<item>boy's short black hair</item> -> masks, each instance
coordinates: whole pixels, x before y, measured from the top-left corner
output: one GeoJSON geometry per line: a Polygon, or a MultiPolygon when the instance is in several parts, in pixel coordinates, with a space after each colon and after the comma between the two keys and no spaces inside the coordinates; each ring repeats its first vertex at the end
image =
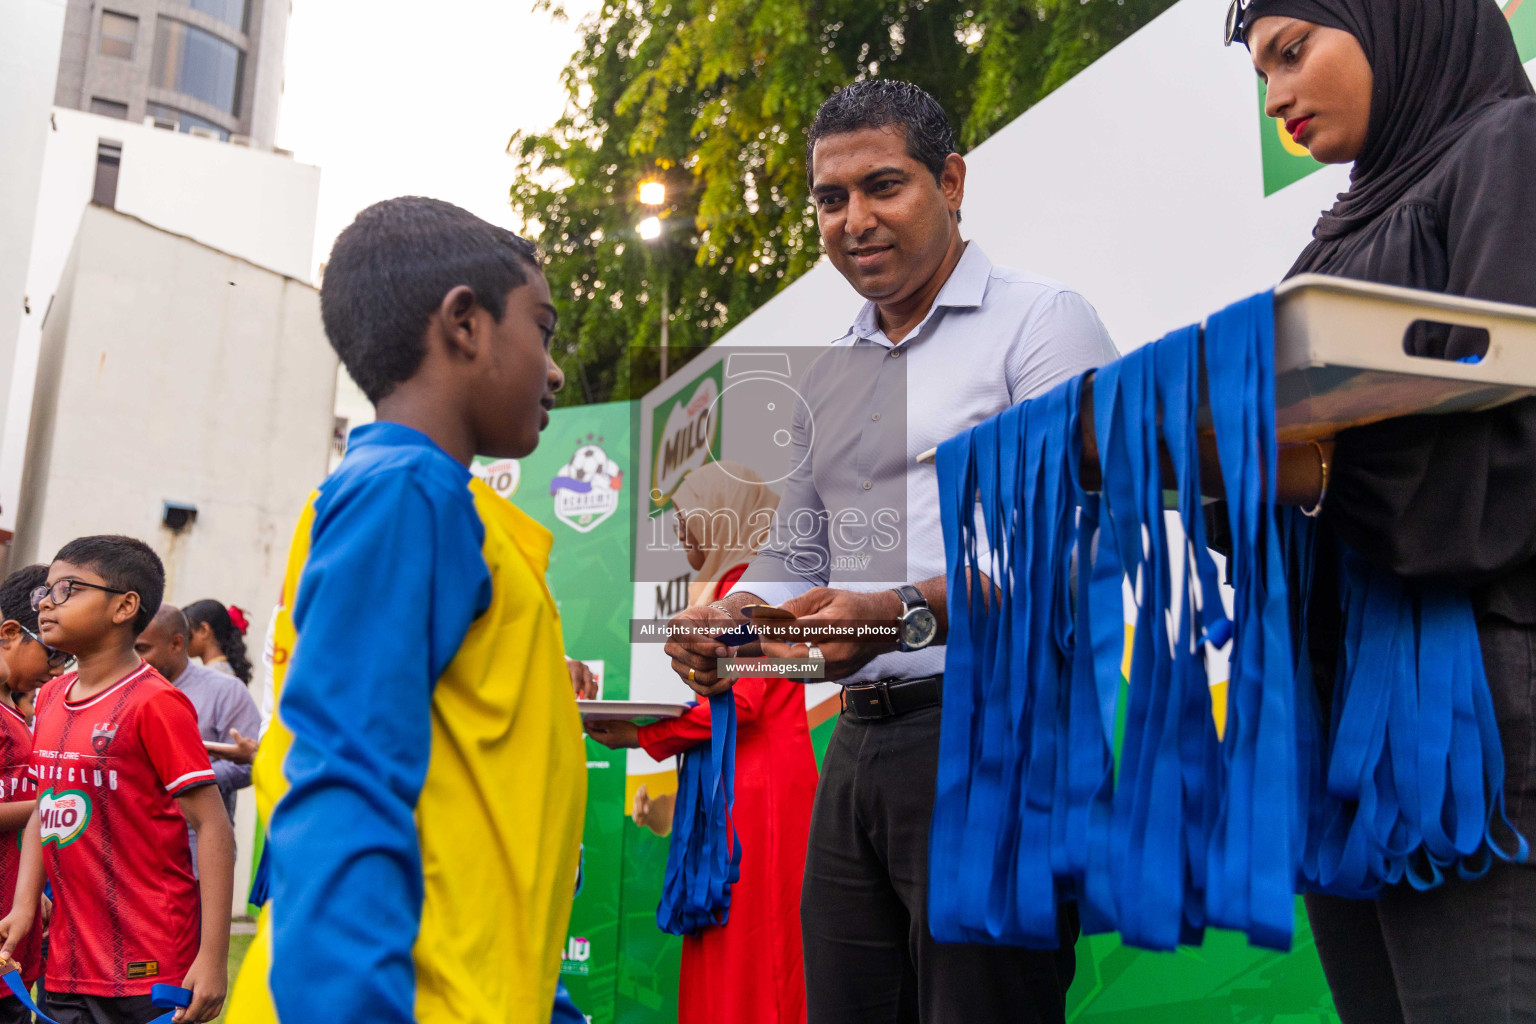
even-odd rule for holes
{"type": "Polygon", "coordinates": [[[923,164],[939,181],[949,154],[956,152],[953,130],[945,110],[934,97],[916,85],[894,79],[869,79],[854,82],[835,92],[821,104],[808,131],[805,163],[809,183],[814,187],[813,154],[816,143],[824,137],[873,128],[900,127],[904,132],[908,155],[923,164]]]}
{"type": "Polygon", "coordinates": [[[525,283],[540,264],[534,244],[445,201],[411,196],[383,201],[366,208],[337,238],[324,269],[321,290],[321,312],[327,336],[347,370],[371,402],[376,403],[417,372],[424,354],[424,334],[430,317],[450,290],[464,284],[472,289],[478,302],[499,322],[504,313],[506,294],[525,283]]]}
{"type": "Polygon", "coordinates": [[[0,622],[5,619],[14,620],[36,636],[38,630],[37,613],[31,606],[31,592],[47,583],[48,565],[34,564],[17,570],[6,576],[0,584],[0,622]]]}
{"type": "Polygon", "coordinates": [[[68,543],[56,554],[54,562],[62,561],[96,572],[111,588],[138,593],[139,609],[132,624],[135,636],[147,627],[157,612],[163,600],[165,576],[162,561],[150,546],[134,538],[118,535],[99,535],[79,538],[68,543]]]}

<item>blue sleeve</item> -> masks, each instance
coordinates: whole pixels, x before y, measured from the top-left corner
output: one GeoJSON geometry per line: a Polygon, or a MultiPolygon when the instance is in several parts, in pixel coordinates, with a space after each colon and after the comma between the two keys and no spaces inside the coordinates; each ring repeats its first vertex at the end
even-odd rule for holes
{"type": "Polygon", "coordinates": [[[297,638],[278,713],[294,738],[283,768],[290,788],[277,804],[271,821],[273,945],[272,997],[283,1024],[316,1024],[340,1020],[390,1024],[413,1023],[416,983],[412,951],[419,929],[424,884],[414,812],[430,758],[432,689],[474,620],[489,604],[490,580],[481,553],[483,530],[466,487],[460,494],[427,475],[392,469],[366,476],[318,498],[310,554],[300,579],[293,615],[297,638]]]}
{"type": "Polygon", "coordinates": [[[563,983],[558,983],[556,992],[551,1019],[552,1024],[587,1024],[587,1017],[576,1007],[563,983]]]}

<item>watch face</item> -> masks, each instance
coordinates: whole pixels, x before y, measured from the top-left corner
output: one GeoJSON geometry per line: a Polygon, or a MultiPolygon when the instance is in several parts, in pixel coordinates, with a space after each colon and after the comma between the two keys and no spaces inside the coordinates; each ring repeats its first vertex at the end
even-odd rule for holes
{"type": "Polygon", "coordinates": [[[933,639],[937,631],[937,619],[931,609],[925,608],[913,609],[903,620],[901,627],[902,642],[908,649],[919,649],[927,646],[933,639]]]}

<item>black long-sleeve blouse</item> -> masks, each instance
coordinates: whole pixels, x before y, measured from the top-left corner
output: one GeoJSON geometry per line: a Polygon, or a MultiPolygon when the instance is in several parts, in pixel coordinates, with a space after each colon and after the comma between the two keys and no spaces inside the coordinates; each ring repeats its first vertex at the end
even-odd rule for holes
{"type": "MultiPolygon", "coordinates": [[[[1479,619],[1492,614],[1522,625],[1536,625],[1536,401],[1534,397],[1481,413],[1402,418],[1346,431],[1339,435],[1322,523],[1366,559],[1403,577],[1439,581],[1471,589],[1479,619]]],[[[1422,180],[1377,218],[1342,238],[1314,241],[1303,253],[1291,273],[1314,272],[1536,307],[1536,96],[1493,103],[1422,180]]],[[[1470,351],[1465,332],[1428,331],[1417,334],[1410,345],[1415,354],[1459,358],[1470,351]]]]}

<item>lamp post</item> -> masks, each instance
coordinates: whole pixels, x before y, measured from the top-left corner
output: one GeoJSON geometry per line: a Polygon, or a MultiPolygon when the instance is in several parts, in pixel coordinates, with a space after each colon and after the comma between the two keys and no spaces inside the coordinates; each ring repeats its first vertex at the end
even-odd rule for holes
{"type": "MultiPolygon", "coordinates": [[[[660,334],[660,379],[664,381],[668,375],[669,307],[668,281],[664,265],[662,270],[660,334]]],[[[664,183],[657,181],[645,181],[639,185],[639,200],[642,205],[653,210],[665,204],[666,193],[664,183]]],[[[641,239],[649,243],[658,241],[663,233],[660,217],[653,213],[638,222],[637,231],[641,239]]]]}

